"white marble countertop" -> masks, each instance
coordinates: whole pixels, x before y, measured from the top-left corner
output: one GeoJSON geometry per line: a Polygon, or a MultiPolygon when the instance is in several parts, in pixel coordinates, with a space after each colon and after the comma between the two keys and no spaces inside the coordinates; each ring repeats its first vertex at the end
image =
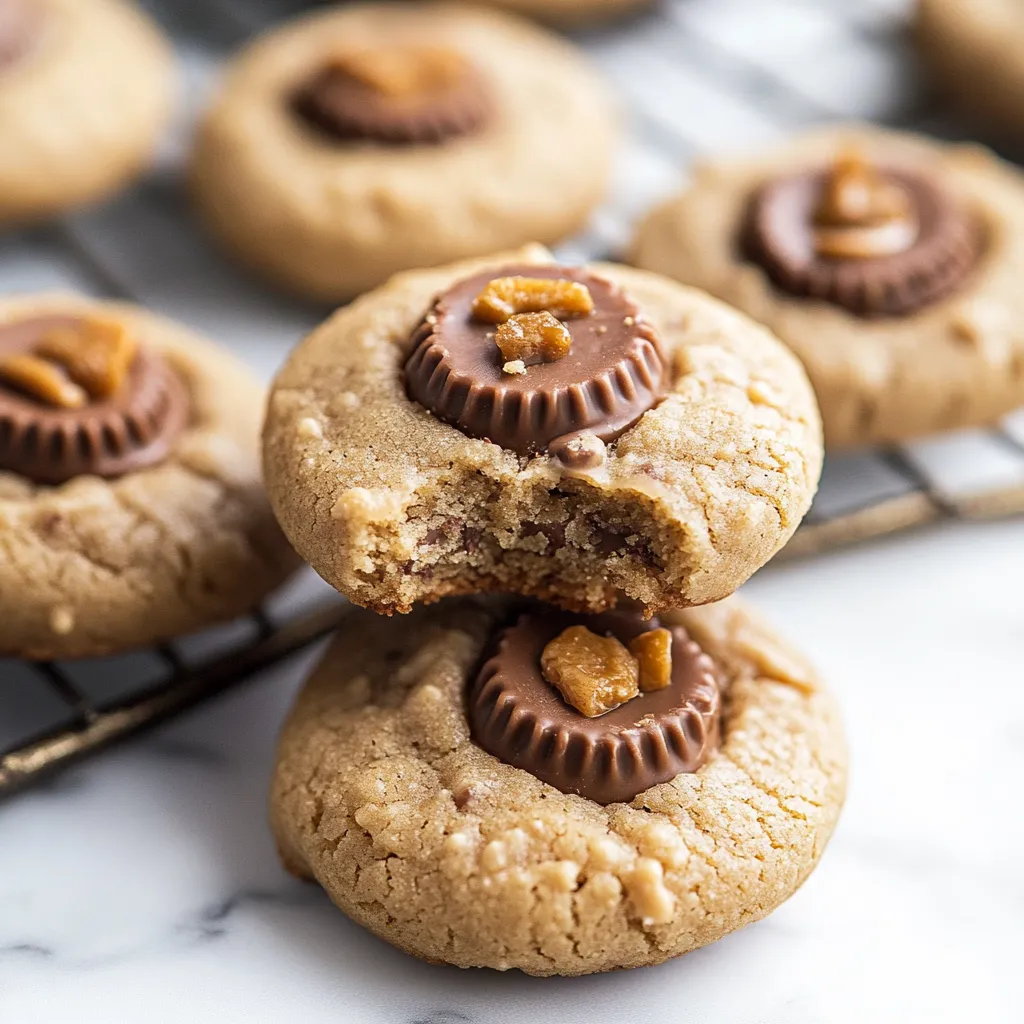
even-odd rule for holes
{"type": "Polygon", "coordinates": [[[853,757],[849,802],[819,869],[800,892],[770,918],[695,954],[656,968],[578,979],[546,979],[426,965],[399,953],[347,921],[315,887],[293,881],[280,870],[265,821],[265,798],[276,730],[288,701],[315,656],[311,653],[265,675],[246,689],[0,808],[0,1022],[235,1022],[520,1022],[671,1021],[677,1024],[817,1024],[821,1022],[1018,1022],[1024,1018],[1024,993],[1019,962],[1024,943],[1024,802],[1020,793],[1024,773],[1024,521],[951,526],[764,572],[745,591],[814,657],[843,700],[853,757]]]}

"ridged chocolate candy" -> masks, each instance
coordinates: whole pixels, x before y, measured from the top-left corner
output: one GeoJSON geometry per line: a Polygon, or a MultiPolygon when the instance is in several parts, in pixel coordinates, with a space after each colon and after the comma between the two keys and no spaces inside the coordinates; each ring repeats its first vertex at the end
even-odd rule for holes
{"type": "Polygon", "coordinates": [[[584,430],[607,442],[616,439],[662,398],[668,387],[669,369],[658,337],[633,300],[611,281],[582,269],[540,265],[500,267],[462,280],[440,296],[413,337],[413,347],[404,369],[408,396],[473,438],[482,438],[523,455],[543,453],[554,440],[584,430]],[[589,289],[595,306],[592,314],[565,321],[573,339],[569,355],[556,361],[529,366],[522,375],[503,372],[504,359],[494,340],[495,325],[472,318],[471,303],[491,279],[517,277],[579,281],[589,289]]]}
{"type": "MultiPolygon", "coordinates": [[[[159,463],[169,456],[173,442],[188,422],[189,402],[184,382],[159,354],[142,344],[138,350],[122,387],[115,395],[74,409],[52,407],[0,380],[0,470],[16,473],[40,484],[60,484],[78,476],[89,475],[112,478],[159,463]]],[[[0,357],[30,352],[47,331],[76,325],[73,316],[41,316],[0,325],[0,357]]]]}
{"type": "Polygon", "coordinates": [[[326,65],[295,93],[292,104],[299,115],[326,135],[340,141],[372,141],[390,144],[434,144],[475,133],[484,128],[492,115],[493,101],[488,83],[470,61],[463,61],[461,71],[450,84],[411,95],[392,95],[378,90],[334,65],[326,65]]]}
{"type": "Polygon", "coordinates": [[[916,238],[903,252],[878,257],[834,258],[820,256],[815,249],[815,212],[828,179],[829,170],[819,170],[791,175],[768,182],[753,195],[747,213],[742,243],[749,258],[761,265],[779,288],[791,294],[826,300],[862,317],[905,316],[952,295],[966,282],[980,257],[985,243],[980,223],[939,180],[922,171],[894,167],[880,169],[884,179],[905,190],[918,227],[916,238]]]}
{"type": "Polygon", "coordinates": [[[700,768],[719,744],[721,699],[714,663],[680,626],[672,626],[672,680],[666,688],[645,693],[596,718],[587,718],[563,700],[558,691],[543,678],[539,660],[546,644],[568,627],[582,624],[595,633],[613,635],[626,644],[639,633],[659,627],[658,619],[644,620],[638,613],[616,611],[594,616],[576,615],[542,605],[526,611],[496,637],[493,648],[470,687],[468,702],[470,724],[475,741],[500,760],[530,773],[563,792],[574,793],[600,803],[626,802],[653,786],[700,768]]]}

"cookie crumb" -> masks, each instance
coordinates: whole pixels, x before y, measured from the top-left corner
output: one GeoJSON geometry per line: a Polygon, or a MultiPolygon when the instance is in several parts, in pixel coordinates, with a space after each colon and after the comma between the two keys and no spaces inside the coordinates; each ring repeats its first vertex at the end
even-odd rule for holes
{"type": "Polygon", "coordinates": [[[526,373],[526,366],[523,360],[512,360],[505,363],[502,368],[504,373],[512,375],[526,373]]]}
{"type": "Polygon", "coordinates": [[[669,923],[672,919],[676,902],[674,894],[668,889],[664,882],[664,868],[658,860],[648,857],[640,857],[636,862],[626,881],[627,892],[644,928],[669,923]]]}
{"type": "Polygon", "coordinates": [[[75,617],[73,611],[69,608],[65,606],[57,606],[50,611],[49,624],[53,633],[59,636],[67,636],[74,630],[75,624],[75,617]]]}

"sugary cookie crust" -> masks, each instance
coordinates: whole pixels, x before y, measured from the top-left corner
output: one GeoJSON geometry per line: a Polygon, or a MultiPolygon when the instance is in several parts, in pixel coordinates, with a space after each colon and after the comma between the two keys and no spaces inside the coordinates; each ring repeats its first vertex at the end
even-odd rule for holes
{"type": "Polygon", "coordinates": [[[804,363],[818,397],[828,448],[892,442],[947,429],[990,423],[1024,402],[1024,337],[1017,327],[1024,314],[1024,294],[1019,285],[1024,266],[1024,182],[1017,172],[980,147],[947,145],[866,127],[849,126],[815,131],[759,156],[698,166],[689,189],[652,212],[639,230],[630,262],[710,292],[767,326],[794,350],[804,363]],[[774,287],[760,268],[740,258],[736,239],[750,192],[765,179],[827,161],[851,143],[894,164],[902,153],[913,164],[938,171],[980,215],[988,235],[987,248],[975,273],[956,295],[908,317],[862,320],[832,305],[786,295],[774,287]]]}
{"type": "Polygon", "coordinates": [[[33,219],[103,197],[137,173],[148,162],[170,115],[174,96],[172,51],[155,26],[133,6],[122,0],[41,0],[41,35],[25,56],[0,73],[0,223],[33,219]]]}
{"type": "Polygon", "coordinates": [[[797,361],[766,331],[715,301],[663,278],[610,264],[591,267],[625,287],[658,330],[675,369],[674,391],[612,445],[601,468],[569,472],[547,454],[528,460],[441,422],[405,395],[402,372],[411,334],[435,295],[452,283],[488,266],[552,262],[544,248],[533,247],[437,270],[409,272],[336,314],[299,345],[275,381],[264,434],[264,476],[279,520],[299,552],[332,584],[357,603],[388,613],[451,594],[493,590],[526,593],[570,607],[595,610],[615,602],[617,588],[653,609],[710,602],[730,594],[789,538],[811,501],[821,466],[820,426],[810,389],[797,361]],[[612,552],[596,538],[599,525],[616,534],[612,552]]]}
{"type": "Polygon", "coordinates": [[[1024,117],[1019,100],[1024,91],[1024,14],[1017,0],[917,0],[914,30],[918,50],[934,80],[952,105],[971,119],[971,130],[984,129],[1013,140],[1024,127],[1024,117]]]}
{"type": "Polygon", "coordinates": [[[600,80],[570,44],[530,24],[499,12],[453,5],[380,3],[344,7],[308,16],[262,37],[238,58],[199,132],[191,174],[197,206],[216,235],[242,260],[294,292],[339,302],[378,284],[398,270],[429,266],[539,239],[552,242],[578,229],[604,194],[616,132],[613,107],[600,80]],[[289,111],[287,96],[314,71],[337,42],[357,47],[362,39],[380,40],[380,25],[387,25],[386,38],[454,46],[474,60],[495,94],[493,122],[480,133],[438,145],[392,146],[324,141],[289,111]]]}
{"type": "Polygon", "coordinates": [[[503,764],[471,742],[464,711],[464,686],[502,609],[500,600],[458,600],[393,621],[354,611],[292,709],[280,742],[271,799],[272,824],[284,863],[293,873],[317,880],[346,914],[396,946],[427,960],[553,975],[575,975],[658,963],[703,945],[768,914],[800,886],[820,858],[838,817],[845,790],[846,753],[836,707],[802,657],[787,648],[737,600],[671,614],[720,662],[728,684],[723,746],[705,767],[640,794],[631,804],[602,805],[554,790],[525,772],[503,764]]]}
{"type": "Polygon", "coordinates": [[[187,382],[192,400],[192,425],[178,438],[171,458],[157,466],[110,481],[92,477],[76,479],[57,487],[37,487],[22,477],[0,472],[0,656],[59,658],[88,656],[137,647],[208,626],[248,610],[289,574],[296,561],[274,521],[259,481],[257,445],[264,390],[235,359],[178,325],[126,304],[98,302],[74,295],[53,294],[0,301],[0,323],[48,312],[100,312],[120,317],[137,326],[141,342],[162,351],[187,382]]]}

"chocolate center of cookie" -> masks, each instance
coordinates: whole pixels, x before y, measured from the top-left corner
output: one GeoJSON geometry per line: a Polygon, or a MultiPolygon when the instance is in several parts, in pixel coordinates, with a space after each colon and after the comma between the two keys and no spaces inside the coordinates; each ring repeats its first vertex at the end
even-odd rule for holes
{"type": "Polygon", "coordinates": [[[408,396],[469,436],[485,439],[520,454],[539,454],[567,435],[586,430],[593,441],[611,441],[637,422],[668,390],[669,369],[659,339],[634,302],[615,283],[583,269],[528,265],[483,272],[456,284],[438,298],[413,337],[413,348],[404,369],[408,396]],[[548,312],[569,336],[543,341],[531,322],[523,324],[522,348],[510,349],[499,343],[498,330],[514,318],[548,312]],[[554,285],[576,285],[574,290],[554,285]]]}
{"type": "Polygon", "coordinates": [[[31,0],[0,0],[0,71],[14,63],[31,49],[40,31],[42,18],[38,5],[31,0]]]}
{"type": "Polygon", "coordinates": [[[190,404],[184,383],[159,354],[124,335],[125,327],[114,321],[67,315],[48,315],[0,325],[0,469],[13,472],[41,484],[59,484],[84,474],[111,478],[164,461],[187,422],[190,404]]]}
{"type": "MultiPolygon", "coordinates": [[[[633,651],[640,649],[635,638],[661,629],[657,620],[643,620],[638,613],[618,611],[597,615],[577,615],[538,605],[497,634],[490,653],[469,689],[469,718],[475,741],[491,754],[566,793],[575,793],[602,804],[631,801],[637,794],[686,772],[696,771],[717,748],[720,732],[721,697],[714,663],[680,626],[671,626],[671,669],[667,684],[631,697],[620,691],[625,702],[590,717],[573,706],[544,676],[551,673],[552,642],[579,627],[633,651]]],[[[595,680],[614,692],[621,680],[618,658],[604,659],[616,669],[616,679],[595,680]]],[[[584,671],[593,671],[594,660],[575,659],[584,671]]]]}
{"type": "Polygon", "coordinates": [[[760,264],[779,288],[793,295],[826,300],[862,317],[907,315],[950,296],[962,286],[976,266],[984,247],[980,223],[934,176],[909,168],[881,168],[871,165],[856,153],[845,153],[830,167],[771,180],[756,191],[749,203],[742,241],[747,257],[760,264]]]}
{"type": "Polygon", "coordinates": [[[293,107],[302,118],[334,140],[362,140],[396,144],[435,143],[481,131],[491,117],[493,104],[489,86],[475,66],[458,51],[438,47],[384,46],[372,49],[340,51],[328,60],[293,96],[293,107]]]}

